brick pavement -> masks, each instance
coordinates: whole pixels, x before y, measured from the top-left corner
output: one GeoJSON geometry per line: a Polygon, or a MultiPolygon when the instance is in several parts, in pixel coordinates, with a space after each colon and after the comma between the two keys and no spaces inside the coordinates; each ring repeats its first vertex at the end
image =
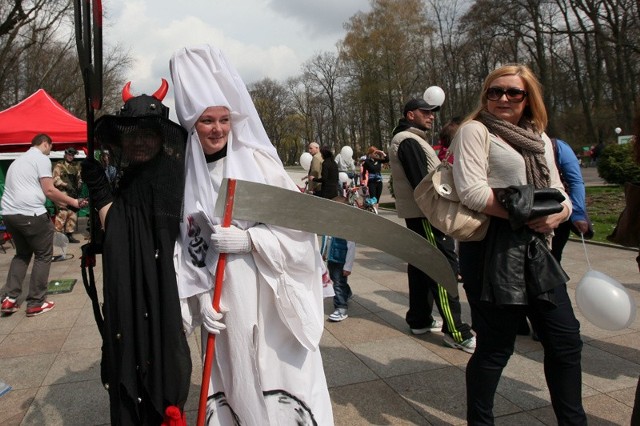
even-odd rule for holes
{"type": "MultiPolygon", "coordinates": [[[[359,245],[351,281],[354,292],[348,319],[339,323],[326,323],[321,347],[337,425],[456,425],[465,423],[464,371],[469,355],[461,351],[443,347],[441,333],[431,333],[421,336],[411,336],[403,319],[408,303],[405,264],[390,255],[359,245]]],[[[109,423],[108,398],[99,381],[100,339],[92,314],[91,305],[82,285],[79,264],[79,244],[68,246],[74,259],[53,263],[50,279],[76,278],[78,282],[71,293],[50,296],[56,303],[56,309],[39,317],[27,318],[22,310],[10,317],[0,318],[0,379],[14,388],[0,399],[0,425],[100,425],[109,423]]],[[[640,371],[640,318],[630,328],[615,332],[601,330],[588,323],[578,312],[585,344],[583,352],[583,387],[584,403],[591,425],[629,424],[635,388],[640,371]]],[[[496,425],[552,425],[556,424],[543,375],[541,345],[525,336],[518,336],[515,353],[504,373],[498,389],[495,407],[496,425]]],[[[632,251],[600,245],[587,245],[592,267],[610,275],[626,286],[637,301],[640,297],[640,279],[632,251]]],[[[572,297],[578,280],[588,268],[581,243],[570,241],[565,250],[563,264],[571,279],[569,286],[572,297]]],[[[195,423],[200,377],[199,345],[194,335],[190,337],[194,361],[191,392],[187,406],[190,425],[195,423]]],[[[8,248],[7,253],[0,253],[0,280],[5,279],[14,249],[8,248]]],[[[468,306],[462,291],[463,318],[469,321],[468,306]]],[[[381,215],[397,221],[393,212],[382,210],[381,215]]],[[[332,310],[331,300],[326,300],[324,312],[328,315],[332,310]]],[[[95,277],[101,281],[101,271],[98,266],[95,277]]]]}

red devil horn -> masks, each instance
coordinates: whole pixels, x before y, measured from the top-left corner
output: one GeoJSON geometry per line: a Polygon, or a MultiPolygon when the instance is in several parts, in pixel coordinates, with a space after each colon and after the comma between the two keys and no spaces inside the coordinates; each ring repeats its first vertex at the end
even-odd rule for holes
{"type": "Polygon", "coordinates": [[[134,97],[131,93],[130,91],[131,81],[130,81],[128,82],[127,82],[123,89],[122,94],[122,98],[125,103],[130,99],[134,97]]]}
{"type": "Polygon", "coordinates": [[[162,78],[162,82],[160,88],[151,96],[160,101],[162,101],[166,95],[168,91],[168,83],[166,79],[162,78]]]}

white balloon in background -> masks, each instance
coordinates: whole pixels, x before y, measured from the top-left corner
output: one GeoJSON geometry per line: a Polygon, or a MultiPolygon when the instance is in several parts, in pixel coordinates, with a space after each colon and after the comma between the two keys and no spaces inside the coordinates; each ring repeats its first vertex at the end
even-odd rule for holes
{"type": "Polygon", "coordinates": [[[348,174],[345,172],[339,172],[339,181],[341,184],[344,183],[348,183],[349,179],[348,174]]]}
{"type": "Polygon", "coordinates": [[[576,302],[579,309],[589,322],[602,329],[615,331],[627,328],[634,322],[637,310],[635,301],[624,287],[616,280],[601,272],[590,270],[583,277],[578,284],[576,290],[576,302]]]}
{"type": "Polygon", "coordinates": [[[426,89],[424,93],[423,98],[429,105],[441,106],[444,102],[445,98],[445,93],[441,87],[437,86],[431,86],[426,89]]]}
{"type": "Polygon", "coordinates": [[[343,146],[340,152],[340,154],[341,158],[346,161],[352,159],[353,155],[353,151],[351,147],[347,146],[343,146]]]}
{"type": "Polygon", "coordinates": [[[300,157],[300,165],[305,171],[309,171],[309,170],[313,156],[308,152],[304,152],[300,157]]]}

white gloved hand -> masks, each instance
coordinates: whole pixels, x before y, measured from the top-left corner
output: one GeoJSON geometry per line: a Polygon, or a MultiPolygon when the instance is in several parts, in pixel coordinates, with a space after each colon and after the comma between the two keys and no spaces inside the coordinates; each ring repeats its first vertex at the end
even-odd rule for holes
{"type": "Polygon", "coordinates": [[[223,318],[223,315],[227,310],[221,308],[221,312],[216,312],[214,308],[213,308],[211,292],[205,292],[197,295],[200,306],[200,312],[202,319],[203,325],[210,334],[220,334],[221,331],[226,329],[226,325],[219,321],[223,318]]]}
{"type": "Polygon", "coordinates": [[[211,236],[211,242],[214,250],[220,253],[249,253],[252,249],[252,243],[250,235],[246,230],[242,230],[233,225],[226,228],[219,225],[214,225],[214,232],[211,236]]]}

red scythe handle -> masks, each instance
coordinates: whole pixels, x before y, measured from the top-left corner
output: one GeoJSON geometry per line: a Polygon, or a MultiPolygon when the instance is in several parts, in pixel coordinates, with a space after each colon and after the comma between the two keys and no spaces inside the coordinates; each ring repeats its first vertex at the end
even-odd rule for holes
{"type": "MultiPolygon", "coordinates": [[[[197,422],[197,426],[204,426],[209,386],[214,355],[215,341],[215,335],[208,334],[203,371],[200,396],[197,422]]],[[[213,308],[219,313],[221,295],[226,261],[226,253],[220,253],[216,267],[215,282],[213,300],[213,308]]],[[[229,227],[231,223],[234,200],[236,185],[236,179],[229,179],[228,183],[222,227],[229,227]]]]}

